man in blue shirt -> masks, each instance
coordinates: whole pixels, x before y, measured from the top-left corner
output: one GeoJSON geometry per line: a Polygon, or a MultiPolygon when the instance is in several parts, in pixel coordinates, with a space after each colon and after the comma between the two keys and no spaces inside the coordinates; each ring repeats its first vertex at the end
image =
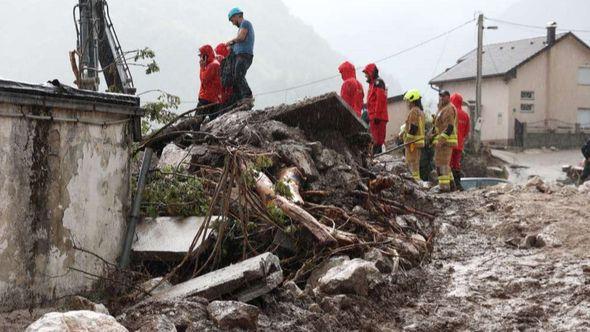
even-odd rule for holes
{"type": "Polygon", "coordinates": [[[253,27],[249,21],[244,19],[242,11],[238,8],[234,8],[229,12],[228,17],[232,24],[239,28],[237,37],[227,42],[226,45],[231,46],[236,58],[234,70],[234,76],[235,82],[234,91],[237,101],[252,100],[252,92],[246,79],[246,74],[253,61],[253,51],[255,39],[255,35],[253,27]]]}

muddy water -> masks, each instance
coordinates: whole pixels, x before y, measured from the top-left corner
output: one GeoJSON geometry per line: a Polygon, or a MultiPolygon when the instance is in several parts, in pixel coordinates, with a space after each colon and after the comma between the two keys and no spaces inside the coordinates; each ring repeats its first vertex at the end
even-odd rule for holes
{"type": "Polygon", "coordinates": [[[570,197],[551,197],[538,193],[503,194],[493,199],[483,199],[483,193],[471,193],[460,211],[449,211],[441,219],[442,226],[433,261],[426,269],[429,275],[416,301],[401,309],[402,330],[412,331],[455,330],[472,331],[512,331],[585,331],[590,329],[590,253],[580,252],[580,239],[573,236],[570,231],[580,225],[590,226],[590,212],[586,204],[587,198],[578,196],[570,197]],[[550,241],[542,248],[523,249],[504,243],[511,238],[519,239],[528,234],[542,233],[549,228],[558,241],[550,241]],[[512,206],[509,213],[504,211],[507,205],[512,206]]]}

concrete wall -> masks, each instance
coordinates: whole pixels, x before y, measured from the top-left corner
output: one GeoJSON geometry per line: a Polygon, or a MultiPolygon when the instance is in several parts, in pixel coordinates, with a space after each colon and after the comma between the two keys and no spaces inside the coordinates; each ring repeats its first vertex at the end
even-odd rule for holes
{"type": "Polygon", "coordinates": [[[24,113],[43,115],[51,113],[54,117],[77,117],[98,121],[110,121],[124,119],[122,115],[37,106],[28,106],[0,103],[0,190],[0,288],[0,312],[37,304],[67,295],[90,290],[95,281],[77,272],[71,271],[68,267],[75,267],[94,274],[103,274],[103,266],[96,258],[73,249],[75,245],[93,252],[114,263],[120,252],[128,215],[130,158],[131,137],[126,123],[112,124],[104,126],[78,123],[28,119],[9,117],[4,115],[24,113]]]}
{"type": "Polygon", "coordinates": [[[388,111],[389,121],[387,125],[386,142],[389,142],[395,140],[399,134],[401,125],[405,123],[409,110],[407,106],[407,103],[402,100],[388,103],[388,111]]]}
{"type": "MultiPolygon", "coordinates": [[[[482,124],[481,131],[482,141],[503,141],[507,139],[508,135],[508,129],[509,89],[505,82],[502,78],[488,78],[483,81],[482,88],[482,124]]],[[[475,101],[475,80],[469,80],[471,81],[452,82],[441,84],[441,88],[449,91],[452,93],[461,93],[466,103],[471,100],[475,101]]]]}

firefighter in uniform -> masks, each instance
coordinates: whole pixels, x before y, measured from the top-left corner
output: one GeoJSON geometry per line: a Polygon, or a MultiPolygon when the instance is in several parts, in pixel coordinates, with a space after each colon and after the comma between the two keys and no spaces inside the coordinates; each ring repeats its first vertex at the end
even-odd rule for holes
{"type": "Polygon", "coordinates": [[[439,94],[439,108],[435,117],[433,129],[434,133],[433,144],[435,152],[434,156],[435,164],[438,174],[438,179],[439,187],[441,192],[449,192],[451,189],[451,182],[453,178],[450,166],[452,153],[452,149],[457,146],[458,142],[457,137],[457,112],[455,108],[450,102],[450,92],[443,90],[439,94]]]}
{"type": "Polygon", "coordinates": [[[406,162],[411,172],[413,177],[416,181],[420,181],[420,167],[421,151],[424,146],[425,128],[425,117],[421,100],[421,96],[419,91],[415,89],[407,91],[403,98],[407,103],[410,110],[402,131],[400,134],[404,144],[408,144],[405,148],[405,154],[406,162]]]}

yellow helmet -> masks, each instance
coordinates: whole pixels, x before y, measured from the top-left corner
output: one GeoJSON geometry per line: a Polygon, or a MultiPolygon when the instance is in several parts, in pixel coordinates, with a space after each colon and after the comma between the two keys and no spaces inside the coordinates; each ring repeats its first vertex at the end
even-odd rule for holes
{"type": "Polygon", "coordinates": [[[411,102],[419,100],[421,97],[419,90],[415,89],[410,89],[412,90],[407,91],[404,96],[404,100],[407,101],[411,102]]]}

